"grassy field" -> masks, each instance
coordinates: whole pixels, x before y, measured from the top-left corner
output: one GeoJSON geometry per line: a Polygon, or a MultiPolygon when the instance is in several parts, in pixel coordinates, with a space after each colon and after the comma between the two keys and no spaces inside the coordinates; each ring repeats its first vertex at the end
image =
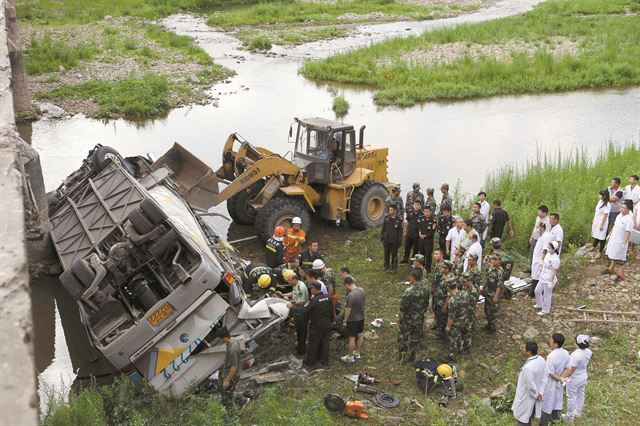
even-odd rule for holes
{"type": "Polygon", "coordinates": [[[526,14],[483,23],[464,25],[450,29],[440,29],[418,36],[391,40],[358,50],[334,56],[327,59],[306,62],[301,69],[302,74],[311,79],[368,85],[375,89],[375,100],[378,104],[408,106],[416,103],[439,99],[456,99],[517,93],[554,92],[596,87],[626,86],[640,83],[640,3],[634,0],[548,0],[526,14]],[[434,60],[434,52],[445,50],[442,60],[434,60]],[[453,56],[445,54],[454,47],[457,53],[453,56]]]}
{"type": "MultiPolygon", "coordinates": [[[[367,404],[371,424],[450,425],[510,425],[514,423],[510,408],[514,387],[510,387],[505,396],[487,402],[491,392],[506,383],[515,384],[523,359],[518,349],[524,341],[523,332],[533,325],[540,333],[536,338],[545,357],[549,349],[547,343],[552,332],[563,332],[568,338],[566,349],[574,350],[573,336],[586,333],[597,337],[593,342],[594,356],[590,365],[585,413],[580,421],[580,425],[631,425],[640,415],[640,383],[637,379],[636,366],[640,341],[637,327],[616,328],[572,323],[572,314],[558,307],[585,304],[591,309],[631,310],[639,300],[637,295],[640,290],[640,264],[630,261],[625,288],[611,289],[601,283],[600,271],[602,267],[571,256],[572,248],[565,252],[551,318],[541,320],[535,313],[528,298],[521,295],[502,303],[498,335],[488,335],[478,329],[471,355],[460,357],[456,365],[466,388],[446,409],[438,406],[439,393],[426,397],[416,388],[414,368],[397,361],[395,316],[404,287],[404,273],[381,272],[382,252],[378,229],[353,234],[347,239],[322,248],[327,264],[336,269],[343,265],[350,266],[354,276],[367,293],[366,324],[376,318],[384,318],[385,325],[380,329],[365,328],[370,334],[365,341],[362,361],[354,365],[344,365],[336,360],[345,353],[345,341],[331,340],[331,367],[306,378],[295,378],[278,385],[262,386],[252,393],[252,402],[227,424],[309,425],[354,424],[361,422],[329,413],[323,408],[322,399],[327,393],[337,393],[344,398],[367,399],[366,395],[355,393],[351,384],[342,376],[366,371],[382,380],[400,379],[401,386],[383,385],[378,386],[402,399],[399,408],[386,411],[367,404]],[[425,408],[409,403],[415,397],[425,408]]],[[[537,204],[544,201],[561,212],[565,235],[577,245],[589,240],[576,229],[586,228],[593,206],[593,193],[615,175],[624,176],[639,165],[640,145],[632,145],[618,149],[610,147],[591,163],[582,155],[560,161],[541,156],[523,170],[507,167],[498,171],[485,184],[490,195],[502,197],[515,220],[518,233],[522,236],[532,220],[531,213],[537,204]],[[515,209],[516,203],[523,205],[523,211],[515,209]]],[[[223,410],[214,394],[193,395],[180,399],[168,399],[148,388],[136,395],[127,379],[123,377],[110,386],[89,388],[71,395],[69,404],[53,405],[45,421],[46,425],[106,424],[219,425],[225,422],[223,410]]],[[[260,358],[266,364],[288,355],[294,346],[294,334],[292,330],[277,341],[263,342],[268,359],[260,358]]],[[[420,358],[438,359],[446,353],[446,345],[427,331],[433,316],[429,310],[420,358]]],[[[524,260],[523,240],[510,240],[510,253],[524,260]]],[[[478,307],[478,327],[484,325],[484,315],[478,307]]]]}

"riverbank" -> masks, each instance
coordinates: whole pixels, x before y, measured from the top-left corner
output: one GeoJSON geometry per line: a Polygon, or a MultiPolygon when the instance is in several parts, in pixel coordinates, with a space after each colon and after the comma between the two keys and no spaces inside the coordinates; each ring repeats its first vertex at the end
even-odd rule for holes
{"type": "Polygon", "coordinates": [[[640,24],[640,5],[632,0],[549,0],[522,15],[487,22],[431,31],[419,36],[391,40],[358,50],[341,54],[322,60],[305,62],[300,71],[305,77],[316,80],[365,85],[375,90],[375,102],[381,105],[409,106],[417,103],[439,99],[457,99],[519,93],[557,92],[596,87],[620,87],[640,83],[640,50],[637,29],[640,24]]]}
{"type": "MultiPolygon", "coordinates": [[[[326,393],[337,393],[346,398],[366,399],[366,395],[354,393],[352,385],[342,376],[366,371],[382,380],[400,379],[401,386],[379,385],[400,398],[400,407],[386,411],[367,404],[371,424],[482,424],[513,425],[513,419],[509,409],[519,370],[524,360],[519,352],[519,346],[527,339],[534,339],[540,344],[540,354],[547,356],[549,349],[548,343],[551,333],[560,332],[567,336],[567,349],[574,350],[573,337],[578,334],[591,334],[593,352],[585,411],[580,421],[585,425],[632,425],[640,412],[640,383],[635,379],[640,345],[640,326],[632,325],[623,327],[579,323],[576,315],[562,308],[584,305],[589,309],[640,312],[640,263],[630,260],[624,284],[616,287],[611,278],[600,274],[606,261],[590,264],[587,258],[576,257],[570,244],[563,253],[560,280],[554,295],[554,304],[550,316],[539,318],[529,298],[521,294],[502,304],[497,335],[488,335],[479,329],[485,323],[482,308],[478,307],[478,328],[471,355],[461,356],[456,365],[465,389],[447,409],[438,407],[438,395],[424,396],[416,386],[414,368],[397,362],[395,318],[409,268],[403,265],[399,274],[382,271],[382,247],[379,241],[379,229],[354,234],[348,241],[321,246],[327,264],[335,270],[347,264],[359,283],[367,292],[366,324],[377,318],[384,319],[384,326],[379,330],[368,326],[362,360],[353,365],[342,365],[337,359],[345,353],[344,340],[331,340],[331,368],[317,372],[306,379],[293,379],[280,385],[262,387],[236,420],[236,424],[275,424],[328,425],[345,419],[328,413],[321,404],[326,393]],[[491,394],[506,384],[513,385],[496,393],[498,397],[491,399],[491,394]],[[409,403],[414,398],[426,408],[409,403]]],[[[222,424],[222,409],[214,396],[203,394],[177,400],[168,399],[148,390],[136,396],[125,378],[113,386],[87,389],[71,397],[71,404],[51,413],[44,424],[73,424],[83,419],[90,424],[118,424],[137,421],[164,424],[200,424],[206,420],[211,424],[222,424]]],[[[612,174],[625,175],[628,166],[637,167],[637,147],[605,151],[590,168],[541,162],[538,167],[531,166],[515,180],[522,189],[523,197],[518,200],[506,197],[510,203],[521,203],[534,209],[539,200],[546,201],[550,186],[559,182],[574,185],[571,175],[589,176],[596,188],[612,174]]],[[[430,309],[425,324],[425,337],[418,357],[436,359],[447,353],[446,344],[434,337],[428,327],[434,322],[430,309]]],[[[573,220],[582,221],[580,216],[565,215],[576,200],[593,198],[586,188],[580,187],[572,193],[560,193],[566,203],[557,204],[565,230],[574,228],[573,220]]],[[[293,352],[295,333],[291,328],[284,336],[273,337],[269,357],[258,360],[263,364],[293,352]]],[[[484,184],[492,197],[504,189],[494,182],[506,182],[507,171],[502,171],[484,184]]],[[[524,259],[525,251],[519,244],[509,250],[519,259],[524,259]]],[[[513,275],[527,277],[519,271],[526,265],[519,260],[513,275]]],[[[533,209],[521,223],[526,228],[535,213],[533,209]]],[[[574,244],[587,243],[588,239],[574,240],[574,244]]],[[[339,286],[342,298],[345,291],[339,286]]]]}

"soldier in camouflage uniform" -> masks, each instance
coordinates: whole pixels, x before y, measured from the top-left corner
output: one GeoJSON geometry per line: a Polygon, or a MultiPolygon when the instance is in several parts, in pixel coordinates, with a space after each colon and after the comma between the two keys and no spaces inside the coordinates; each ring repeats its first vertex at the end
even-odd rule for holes
{"type": "Polygon", "coordinates": [[[319,270],[321,274],[320,279],[325,285],[329,294],[328,293],[332,306],[332,313],[331,318],[332,322],[336,320],[337,316],[340,314],[341,308],[339,301],[339,295],[337,285],[337,281],[334,273],[332,269],[325,266],[324,262],[321,263],[314,260],[314,264],[313,268],[316,269],[316,265],[317,266],[323,265],[319,270]]]}
{"type": "Polygon", "coordinates": [[[437,203],[434,196],[434,188],[429,187],[426,191],[426,196],[424,205],[430,207],[433,215],[434,217],[436,216],[437,208],[437,203]]]}
{"type": "Polygon", "coordinates": [[[398,334],[398,345],[400,358],[404,361],[413,362],[415,358],[416,351],[419,347],[423,327],[424,317],[428,304],[428,289],[424,284],[422,280],[422,275],[420,269],[413,269],[410,274],[410,284],[405,291],[402,297],[400,304],[398,318],[399,331],[398,334]]]}
{"type": "Polygon", "coordinates": [[[399,186],[393,186],[391,195],[386,198],[385,203],[385,212],[388,212],[391,205],[395,205],[397,210],[397,214],[400,219],[404,221],[404,206],[402,198],[400,195],[401,190],[399,186]]]}
{"type": "Polygon", "coordinates": [[[466,327],[468,295],[464,290],[459,290],[456,281],[450,281],[448,290],[447,305],[448,320],[445,330],[447,334],[448,340],[449,356],[448,354],[449,361],[455,361],[457,356],[463,350],[463,333],[466,327]]]}
{"type": "Polygon", "coordinates": [[[491,334],[496,332],[497,315],[499,310],[500,303],[504,289],[504,271],[500,264],[501,260],[499,255],[494,254],[490,257],[491,269],[487,272],[485,285],[482,291],[482,293],[485,298],[485,304],[484,309],[488,325],[485,327],[491,334]]]}
{"type": "Polygon", "coordinates": [[[469,272],[465,272],[462,277],[463,284],[463,288],[467,295],[465,326],[462,333],[463,344],[462,349],[465,355],[469,354],[475,329],[476,317],[476,308],[479,298],[479,286],[476,286],[473,280],[472,274],[469,272]]]}
{"type": "Polygon", "coordinates": [[[405,206],[405,210],[408,211],[413,208],[413,203],[417,201],[420,205],[420,207],[424,206],[425,198],[424,200],[424,195],[420,190],[420,183],[415,182],[412,186],[413,190],[407,193],[405,206]]]}
{"type": "Polygon", "coordinates": [[[456,279],[460,279],[464,270],[464,259],[466,251],[466,248],[461,245],[456,248],[455,257],[453,264],[453,272],[456,279]]]}
{"type": "Polygon", "coordinates": [[[432,304],[432,309],[434,313],[434,323],[431,330],[438,330],[438,320],[439,315],[440,315],[436,306],[437,304],[437,298],[440,286],[443,285],[443,278],[442,269],[444,262],[444,256],[442,250],[436,249],[433,253],[433,278],[431,290],[432,304]]]}
{"type": "Polygon", "coordinates": [[[478,255],[475,253],[470,253],[467,258],[467,268],[465,272],[469,273],[472,281],[478,291],[482,285],[482,273],[481,269],[477,265],[478,255]]]}
{"type": "Polygon", "coordinates": [[[457,281],[453,272],[453,261],[445,260],[442,267],[442,279],[437,291],[438,291],[437,304],[438,302],[437,312],[439,312],[439,316],[437,316],[438,330],[439,337],[444,337],[444,334],[448,318],[447,306],[448,302],[448,290],[450,285],[453,284],[457,286],[457,281]]]}

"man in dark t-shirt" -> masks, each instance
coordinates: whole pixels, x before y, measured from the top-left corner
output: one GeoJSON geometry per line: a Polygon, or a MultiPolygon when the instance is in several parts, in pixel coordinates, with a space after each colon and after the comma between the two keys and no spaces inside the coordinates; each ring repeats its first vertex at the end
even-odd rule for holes
{"type": "Polygon", "coordinates": [[[513,228],[507,211],[501,208],[501,200],[493,200],[492,206],[494,210],[491,221],[491,225],[490,238],[502,238],[505,226],[508,225],[509,229],[509,234],[512,238],[514,234],[513,228]]]}
{"type": "MultiPolygon", "coordinates": [[[[230,408],[233,404],[234,391],[242,371],[241,354],[241,348],[240,344],[235,338],[231,337],[229,331],[225,326],[216,331],[216,337],[222,341],[226,346],[225,361],[219,376],[221,397],[223,405],[230,408]]],[[[248,402],[248,398],[243,398],[240,404],[241,408],[248,402]]]]}
{"type": "Polygon", "coordinates": [[[363,341],[364,333],[364,317],[365,301],[366,295],[364,289],[357,287],[356,283],[352,276],[344,278],[344,282],[347,292],[346,306],[344,313],[343,326],[346,330],[348,338],[348,352],[345,356],[341,357],[341,361],[347,363],[353,363],[362,357],[360,353],[363,341]]]}

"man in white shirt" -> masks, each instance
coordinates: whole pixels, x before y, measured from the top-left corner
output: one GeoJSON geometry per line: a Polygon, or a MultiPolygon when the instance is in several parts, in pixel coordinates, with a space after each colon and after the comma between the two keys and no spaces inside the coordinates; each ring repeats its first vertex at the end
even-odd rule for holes
{"type": "Polygon", "coordinates": [[[466,272],[468,268],[468,258],[473,254],[477,255],[477,264],[478,268],[481,268],[481,261],[482,257],[483,249],[479,241],[478,233],[472,233],[470,237],[471,244],[466,252],[464,262],[464,267],[463,271],[466,272]]]}
{"type": "Polygon", "coordinates": [[[541,389],[546,365],[545,360],[541,356],[537,355],[538,345],[532,341],[528,341],[520,351],[528,357],[520,371],[514,400],[511,408],[519,426],[531,426],[535,414],[538,395],[541,389]]]}
{"type": "Polygon", "coordinates": [[[562,348],[565,341],[564,335],[556,333],[552,335],[552,339],[549,344],[552,351],[547,357],[545,367],[545,371],[542,385],[537,398],[541,403],[541,413],[540,426],[548,426],[550,421],[560,420],[560,416],[563,406],[563,388],[561,382],[561,376],[564,370],[568,367],[570,355],[566,350],[562,348]]]}
{"type": "Polygon", "coordinates": [[[633,202],[634,208],[639,205],[640,199],[640,187],[638,184],[639,177],[636,175],[631,175],[629,178],[629,184],[624,189],[624,200],[630,200],[633,202]]]}
{"type": "Polygon", "coordinates": [[[463,226],[463,220],[457,215],[454,219],[454,227],[450,229],[445,239],[446,241],[446,254],[452,262],[455,258],[455,253],[457,249],[461,242],[464,233],[463,226]]]}
{"type": "Polygon", "coordinates": [[[539,225],[541,223],[545,223],[546,229],[551,229],[548,213],[548,207],[545,205],[540,205],[537,210],[536,218],[532,232],[529,240],[530,250],[530,255],[531,257],[537,241],[540,236],[539,225]]]}
{"type": "Polygon", "coordinates": [[[562,255],[561,254],[563,243],[564,233],[563,229],[559,223],[560,218],[558,213],[553,213],[549,215],[549,222],[551,226],[550,231],[551,238],[553,241],[557,241],[559,245],[558,250],[558,255],[562,255]]]}
{"type": "Polygon", "coordinates": [[[486,201],[487,193],[482,191],[478,194],[480,206],[480,214],[484,216],[486,222],[486,226],[484,232],[482,236],[482,241],[485,241],[487,237],[488,231],[489,220],[489,216],[491,205],[486,201]]]}

